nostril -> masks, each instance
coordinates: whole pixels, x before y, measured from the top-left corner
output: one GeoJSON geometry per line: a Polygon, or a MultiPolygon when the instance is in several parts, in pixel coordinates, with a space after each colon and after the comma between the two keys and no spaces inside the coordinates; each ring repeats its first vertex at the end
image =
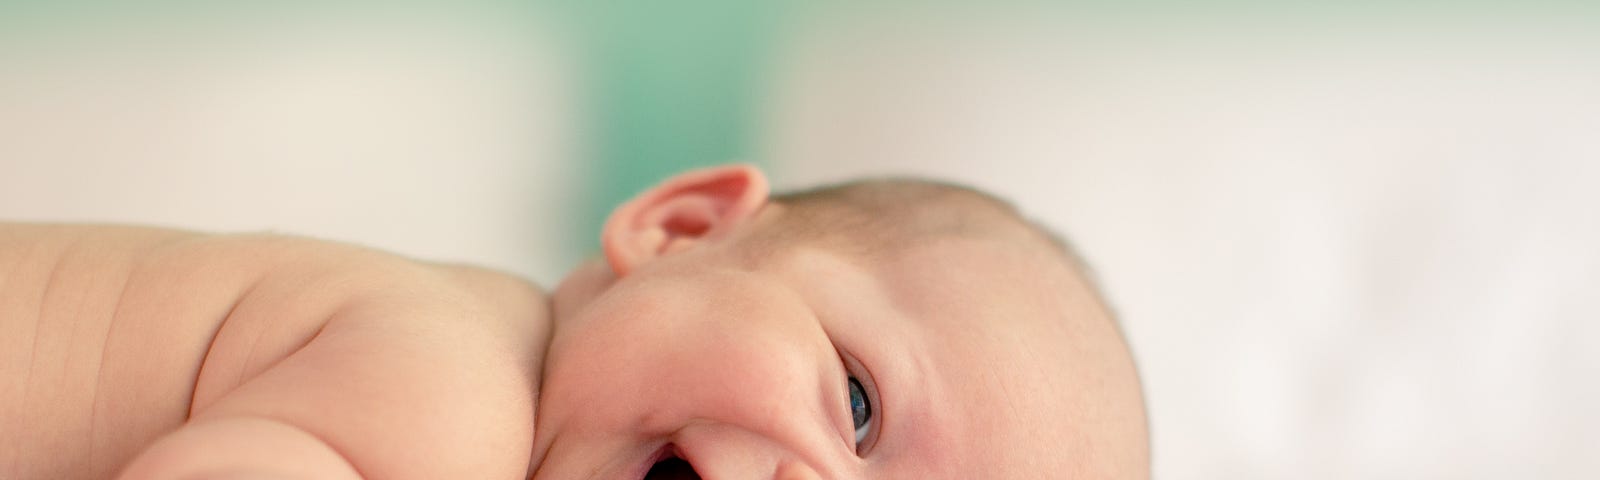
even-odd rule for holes
{"type": "Polygon", "coordinates": [[[658,461],[652,466],[645,476],[645,480],[678,480],[682,479],[697,480],[702,479],[687,460],[673,456],[669,456],[658,461]]]}

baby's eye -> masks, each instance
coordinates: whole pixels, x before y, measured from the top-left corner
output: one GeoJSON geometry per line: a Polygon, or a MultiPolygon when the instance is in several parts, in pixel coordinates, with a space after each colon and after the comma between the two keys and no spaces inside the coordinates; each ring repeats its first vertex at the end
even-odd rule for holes
{"type": "Polygon", "coordinates": [[[873,411],[862,384],[853,376],[848,379],[849,401],[855,432],[856,445],[859,447],[864,442],[871,430],[873,411]]]}

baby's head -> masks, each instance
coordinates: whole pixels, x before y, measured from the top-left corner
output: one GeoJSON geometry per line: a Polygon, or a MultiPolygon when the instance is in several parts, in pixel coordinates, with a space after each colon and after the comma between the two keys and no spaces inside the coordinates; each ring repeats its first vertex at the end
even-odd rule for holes
{"type": "Polygon", "coordinates": [[[968,189],[919,181],[869,181],[769,199],[766,179],[750,166],[729,166],[690,172],[666,181],[616,209],[602,233],[606,260],[581,266],[554,293],[556,328],[544,368],[535,439],[536,479],[692,478],[731,479],[802,478],[1147,478],[1149,474],[1144,408],[1136,370],[1118,328],[1070,252],[999,200],[968,189]]]}

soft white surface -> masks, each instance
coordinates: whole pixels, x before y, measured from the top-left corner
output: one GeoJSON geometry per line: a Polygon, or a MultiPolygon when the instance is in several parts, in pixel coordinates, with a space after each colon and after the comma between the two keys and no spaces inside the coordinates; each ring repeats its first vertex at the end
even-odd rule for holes
{"type": "Polygon", "coordinates": [[[269,230],[355,242],[426,258],[484,264],[553,282],[570,264],[561,233],[577,224],[570,209],[574,121],[569,68],[543,29],[524,18],[497,18],[497,13],[457,7],[340,11],[331,7],[318,10],[261,8],[192,13],[190,17],[87,16],[35,22],[0,34],[0,220],[148,223],[203,230],[242,231],[269,230]]]}
{"type": "Polygon", "coordinates": [[[1597,478],[1600,470],[1600,219],[1600,30],[1562,17],[1484,17],[1371,21],[1289,18],[1150,20],[885,16],[813,33],[779,86],[770,145],[783,184],[803,185],[876,173],[917,172],[959,180],[1005,194],[1032,215],[1068,233],[1095,266],[1133,341],[1148,390],[1157,478],[1188,478],[1597,478]]]}

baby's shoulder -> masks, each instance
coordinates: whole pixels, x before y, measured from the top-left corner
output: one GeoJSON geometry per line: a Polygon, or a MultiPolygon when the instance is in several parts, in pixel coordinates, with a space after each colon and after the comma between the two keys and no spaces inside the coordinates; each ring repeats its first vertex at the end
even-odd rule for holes
{"type": "MultiPolygon", "coordinates": [[[[149,440],[177,427],[198,410],[295,352],[349,311],[358,322],[342,330],[359,336],[391,328],[429,329],[430,315],[394,315],[375,325],[367,311],[430,309],[450,313],[436,318],[477,323],[438,327],[471,331],[482,340],[448,345],[478,345],[499,338],[533,338],[523,325],[492,315],[459,315],[459,311],[508,309],[543,320],[545,296],[538,287],[512,276],[480,268],[427,263],[355,245],[275,234],[215,235],[147,227],[0,223],[0,356],[0,425],[0,443],[22,448],[0,450],[0,472],[19,473],[21,478],[64,478],[99,475],[106,465],[119,465],[149,440]]],[[[370,342],[386,341],[375,334],[370,342]]]]}
{"type": "Polygon", "coordinates": [[[20,446],[0,451],[0,470],[25,478],[78,478],[103,473],[95,470],[132,453],[138,442],[180,425],[187,418],[194,381],[219,325],[262,272],[254,259],[212,253],[206,236],[190,232],[146,227],[0,223],[0,376],[0,425],[0,444],[20,446]]]}

